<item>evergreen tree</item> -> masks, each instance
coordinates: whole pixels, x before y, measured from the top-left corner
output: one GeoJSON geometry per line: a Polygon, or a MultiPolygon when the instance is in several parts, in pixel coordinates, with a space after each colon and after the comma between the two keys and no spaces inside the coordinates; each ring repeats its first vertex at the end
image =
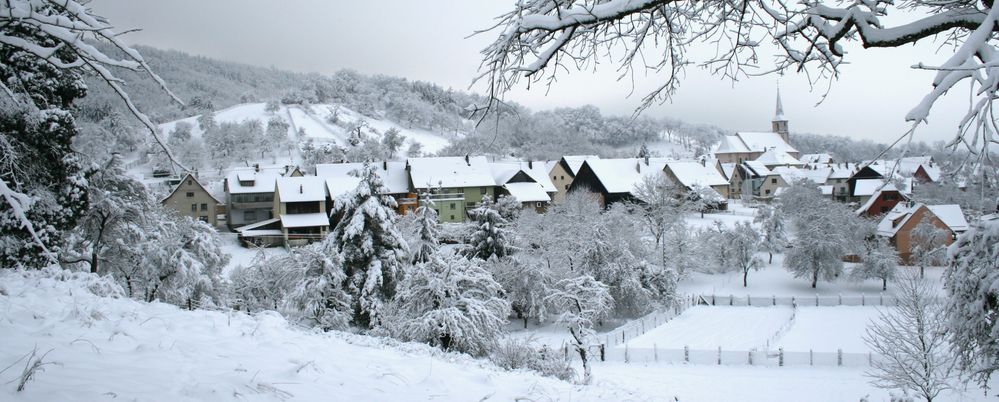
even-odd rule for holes
{"type": "Polygon", "coordinates": [[[505,227],[507,222],[494,207],[489,197],[484,195],[479,206],[470,213],[476,225],[476,230],[472,235],[470,243],[469,256],[484,259],[488,259],[493,256],[500,257],[506,256],[514,250],[510,242],[511,237],[505,227]]]}
{"type": "Polygon", "coordinates": [[[945,271],[944,281],[948,294],[946,302],[946,312],[949,341],[957,355],[959,363],[964,370],[981,385],[987,385],[991,376],[999,365],[999,302],[999,272],[996,268],[999,263],[999,218],[979,222],[959,238],[950,248],[950,256],[953,261],[952,267],[945,271]]]}
{"type": "MultiPolygon", "coordinates": [[[[37,266],[56,261],[55,253],[62,242],[64,234],[74,226],[79,216],[89,206],[84,164],[71,146],[77,131],[75,121],[69,111],[76,100],[86,95],[86,86],[81,75],[82,68],[64,69],[57,67],[55,62],[71,65],[81,62],[72,46],[62,46],[60,40],[39,29],[30,21],[8,20],[0,28],[0,36],[12,39],[0,43],[0,87],[9,92],[9,84],[17,94],[0,93],[0,201],[0,267],[37,266]],[[29,49],[37,43],[53,46],[52,61],[44,61],[20,46],[17,40],[25,40],[29,49]]],[[[68,17],[50,7],[34,11],[53,18],[63,18],[71,23],[75,18],[68,17]]]]}
{"type": "Polygon", "coordinates": [[[345,274],[345,288],[352,297],[353,309],[352,323],[358,327],[373,328],[382,325],[381,318],[386,303],[394,297],[398,281],[403,274],[402,267],[409,252],[406,242],[395,226],[395,214],[396,202],[392,197],[385,195],[386,189],[374,166],[366,163],[361,169],[352,173],[361,179],[356,190],[338,197],[334,202],[331,215],[342,217],[336,225],[330,235],[336,245],[335,249],[341,256],[345,274]]]}
{"type": "Polygon", "coordinates": [[[419,207],[415,210],[415,218],[419,239],[419,243],[415,249],[411,261],[412,264],[424,263],[429,262],[432,257],[437,251],[439,247],[439,229],[437,212],[434,208],[435,205],[428,191],[421,194],[419,207]]]}

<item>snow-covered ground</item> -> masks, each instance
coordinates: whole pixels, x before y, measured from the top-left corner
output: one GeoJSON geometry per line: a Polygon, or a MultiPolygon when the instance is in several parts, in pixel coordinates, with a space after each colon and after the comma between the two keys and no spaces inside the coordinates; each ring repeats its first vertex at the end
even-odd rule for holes
{"type": "Polygon", "coordinates": [[[425,345],[396,343],[388,340],[336,332],[321,333],[296,329],[273,312],[249,316],[238,312],[186,311],[170,305],[96,296],[88,287],[107,288],[88,275],[1,270],[0,275],[0,335],[0,367],[11,367],[0,373],[0,400],[51,401],[92,401],[115,400],[142,401],[233,401],[336,400],[350,401],[449,400],[649,400],[653,399],[611,385],[582,387],[524,372],[507,372],[471,357],[442,353],[425,345]],[[44,356],[42,368],[19,394],[15,389],[27,355],[33,350],[44,356]]]}
{"type": "MultiPolygon", "coordinates": [[[[860,368],[818,367],[783,367],[601,363],[594,363],[594,385],[578,386],[522,371],[506,372],[485,361],[442,352],[426,346],[337,332],[323,333],[298,329],[272,312],[249,316],[238,312],[188,311],[160,303],[144,303],[125,298],[96,296],[111,293],[108,286],[86,274],[0,270],[0,335],[0,368],[0,400],[51,401],[100,401],[109,400],[158,401],[281,401],[294,400],[395,401],[399,400],[672,401],[855,401],[867,395],[871,401],[888,401],[888,392],[872,387],[860,368]],[[35,348],[45,364],[19,394],[15,389],[27,355],[35,348]]],[[[979,389],[947,393],[939,399],[951,401],[987,401],[979,389]]]]}

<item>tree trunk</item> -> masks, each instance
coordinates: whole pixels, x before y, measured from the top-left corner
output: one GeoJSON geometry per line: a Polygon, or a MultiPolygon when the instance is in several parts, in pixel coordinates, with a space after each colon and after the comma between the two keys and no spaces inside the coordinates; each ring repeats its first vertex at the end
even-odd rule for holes
{"type": "Polygon", "coordinates": [[[743,272],[743,284],[744,288],[747,287],[748,271],[748,269],[744,269],[743,272]]]}
{"type": "Polygon", "coordinates": [[[882,291],[886,291],[887,287],[887,278],[882,278],[883,282],[883,286],[882,291]]]}
{"type": "Polygon", "coordinates": [[[768,265],[771,264],[772,264],[773,254],[772,252],[769,252],[769,260],[768,265]]]}
{"type": "Polygon", "coordinates": [[[817,269],[813,269],[811,286],[813,289],[816,288],[818,276],[818,271],[817,269]]]}
{"type": "Polygon", "coordinates": [[[921,279],[924,278],[924,267],[922,264],[920,267],[920,277],[921,279]]]}
{"type": "Polygon", "coordinates": [[[528,328],[528,318],[526,315],[522,317],[523,319],[524,330],[528,328]]]}

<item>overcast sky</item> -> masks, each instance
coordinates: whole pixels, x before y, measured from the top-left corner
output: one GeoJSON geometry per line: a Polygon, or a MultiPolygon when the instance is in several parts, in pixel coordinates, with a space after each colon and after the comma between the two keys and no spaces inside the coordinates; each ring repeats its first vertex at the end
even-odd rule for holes
{"type": "MultiPolygon", "coordinates": [[[[467,38],[473,31],[490,26],[494,18],[512,7],[514,0],[381,0],[375,1],[281,0],[94,0],[90,6],[121,30],[139,28],[143,30],[126,36],[127,41],[220,59],[303,72],[331,73],[346,67],[367,74],[383,74],[423,80],[458,89],[483,92],[483,87],[469,87],[481,60],[478,52],[496,37],[494,33],[467,38]]],[[[692,123],[707,123],[733,130],[769,130],[778,80],[792,131],[842,135],[888,143],[907,129],[903,116],[930,88],[932,73],[908,68],[919,61],[939,66],[945,56],[930,45],[889,50],[853,49],[825,102],[817,106],[826,88],[810,89],[804,77],[793,75],[750,78],[732,84],[697,68],[688,68],[680,91],[671,102],[645,111],[648,115],[676,117],[692,123]]],[[[631,114],[646,91],[662,80],[658,76],[638,77],[636,93],[629,98],[630,83],[618,82],[611,63],[604,63],[596,73],[589,71],[564,75],[546,96],[544,87],[518,89],[507,98],[535,109],[594,104],[607,114],[631,114]]],[[[931,113],[931,124],[921,130],[916,140],[932,141],[950,138],[967,103],[960,94],[951,94],[931,113]]]]}

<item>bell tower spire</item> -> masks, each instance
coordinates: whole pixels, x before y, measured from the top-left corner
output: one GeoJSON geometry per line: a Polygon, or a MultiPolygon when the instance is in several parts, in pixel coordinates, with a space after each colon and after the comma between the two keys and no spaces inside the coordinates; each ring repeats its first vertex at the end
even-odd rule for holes
{"type": "Polygon", "coordinates": [[[784,116],[784,112],[780,94],[779,83],[777,89],[776,105],[775,114],[772,123],[772,131],[779,134],[786,143],[789,143],[789,139],[788,122],[784,116]]]}

